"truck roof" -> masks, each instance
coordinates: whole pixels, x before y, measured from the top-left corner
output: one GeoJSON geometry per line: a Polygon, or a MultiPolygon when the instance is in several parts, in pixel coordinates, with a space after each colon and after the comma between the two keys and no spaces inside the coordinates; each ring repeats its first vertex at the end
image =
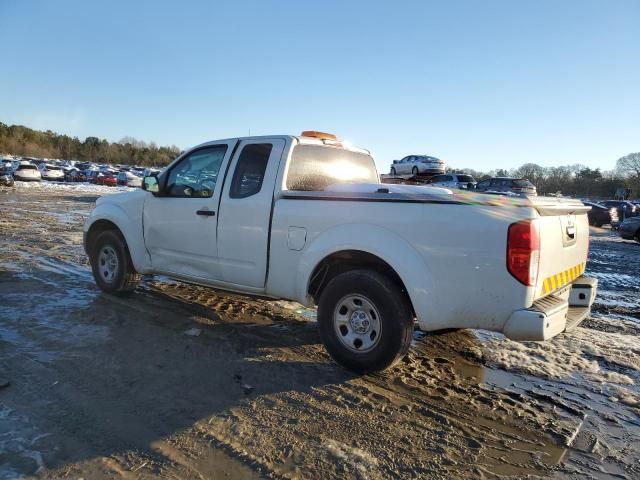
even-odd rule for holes
{"type": "Polygon", "coordinates": [[[296,142],[300,144],[324,146],[338,148],[365,154],[370,155],[370,151],[366,149],[354,146],[349,143],[342,140],[329,140],[303,136],[289,135],[283,135],[280,134],[276,135],[251,136],[233,137],[208,141],[188,149],[187,151],[210,144],[214,142],[240,140],[238,141],[255,140],[282,139],[286,141],[296,142]]]}

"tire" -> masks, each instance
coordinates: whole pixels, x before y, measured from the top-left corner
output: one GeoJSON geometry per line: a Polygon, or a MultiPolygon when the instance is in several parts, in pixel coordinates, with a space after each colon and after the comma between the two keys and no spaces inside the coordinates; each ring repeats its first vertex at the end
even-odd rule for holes
{"type": "Polygon", "coordinates": [[[318,326],[320,337],[327,350],[336,362],[348,369],[361,374],[383,370],[395,364],[406,355],[411,344],[413,328],[413,317],[411,307],[406,296],[399,287],[386,276],[370,270],[354,270],[337,275],[327,285],[321,295],[318,307],[318,326]]]}
{"type": "Polygon", "coordinates": [[[396,169],[393,167],[391,167],[390,171],[390,175],[394,177],[396,176],[396,169]]]}
{"type": "Polygon", "coordinates": [[[92,270],[96,283],[100,289],[107,293],[119,295],[125,295],[133,292],[140,282],[140,276],[134,269],[125,241],[119,231],[107,230],[98,235],[90,248],[90,259],[92,270]]]}
{"type": "Polygon", "coordinates": [[[637,231],[636,232],[634,238],[639,244],[640,242],[640,229],[637,231]]]}
{"type": "Polygon", "coordinates": [[[412,169],[412,175],[415,176],[419,175],[419,171],[418,167],[414,166],[412,169]]]}

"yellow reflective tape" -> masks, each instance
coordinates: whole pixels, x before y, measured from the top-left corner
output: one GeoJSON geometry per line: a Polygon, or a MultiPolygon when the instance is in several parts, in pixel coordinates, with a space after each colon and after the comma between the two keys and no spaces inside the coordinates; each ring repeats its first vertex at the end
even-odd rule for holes
{"type": "Polygon", "coordinates": [[[551,285],[551,289],[554,290],[555,290],[556,286],[555,276],[551,276],[550,279],[551,285]]]}
{"type": "Polygon", "coordinates": [[[558,288],[562,287],[563,286],[562,279],[562,275],[557,273],[556,278],[558,288]]]}
{"type": "Polygon", "coordinates": [[[549,282],[548,278],[546,279],[544,279],[544,292],[547,293],[549,292],[549,282]]]}
{"type": "Polygon", "coordinates": [[[566,271],[563,271],[562,274],[563,284],[566,284],[567,282],[567,275],[566,271]]]}

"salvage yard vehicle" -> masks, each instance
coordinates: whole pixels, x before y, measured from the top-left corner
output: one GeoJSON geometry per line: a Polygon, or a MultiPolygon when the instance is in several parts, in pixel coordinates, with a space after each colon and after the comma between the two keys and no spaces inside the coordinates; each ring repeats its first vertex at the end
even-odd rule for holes
{"type": "Polygon", "coordinates": [[[138,176],[130,171],[122,170],[117,175],[117,185],[124,186],[135,187],[137,188],[142,186],[142,178],[138,176]]]}
{"type": "Polygon", "coordinates": [[[64,181],[64,172],[62,168],[57,166],[46,164],[40,164],[39,169],[41,173],[42,179],[52,181],[64,181]]]}
{"type": "Polygon", "coordinates": [[[608,224],[613,228],[617,227],[619,223],[618,212],[616,208],[612,207],[608,207],[595,202],[585,201],[581,201],[592,209],[588,213],[589,224],[598,227],[608,224]]]}
{"type": "Polygon", "coordinates": [[[97,173],[95,178],[95,182],[97,185],[116,186],[117,184],[117,179],[116,172],[104,170],[97,173]]]}
{"type": "Polygon", "coordinates": [[[0,166],[0,185],[7,186],[13,186],[14,184],[14,179],[12,174],[12,170],[8,167],[0,166]]]}
{"type": "Polygon", "coordinates": [[[434,157],[423,155],[409,155],[400,160],[394,160],[389,172],[392,176],[401,175],[411,175],[416,176],[422,174],[437,174],[444,173],[445,169],[445,165],[443,161],[434,157]]]}
{"type": "Polygon", "coordinates": [[[443,175],[437,175],[432,178],[429,183],[434,186],[446,188],[452,188],[467,189],[469,190],[474,189],[477,183],[471,175],[461,174],[445,174],[443,175]]]}
{"type": "Polygon", "coordinates": [[[619,233],[622,239],[635,240],[640,243],[640,215],[635,217],[629,218],[620,224],[619,229],[619,233]]]}
{"type": "Polygon", "coordinates": [[[520,195],[537,195],[537,189],[532,183],[525,179],[504,177],[497,177],[495,178],[487,179],[477,183],[476,188],[478,191],[490,193],[510,193],[520,195]]]}
{"type": "Polygon", "coordinates": [[[99,198],[84,227],[84,244],[97,285],[105,292],[122,295],[135,290],[142,274],[160,274],[188,282],[251,295],[296,301],[308,307],[316,305],[319,336],[335,361],[356,372],[381,371],[405,356],[411,343],[415,320],[423,331],[451,328],[478,328],[499,331],[514,340],[545,340],[573,328],[588,315],[596,293],[597,281],[584,276],[589,241],[588,208],[575,199],[535,197],[502,197],[423,186],[380,184],[373,158],[367,150],[348,146],[329,133],[305,132],[299,136],[242,137],[208,142],[188,150],[171,163],[160,175],[144,177],[143,189],[99,198]]]}
{"type": "Polygon", "coordinates": [[[15,180],[26,181],[41,181],[41,173],[37,166],[33,164],[25,162],[21,162],[17,167],[13,174],[15,180]]]}
{"type": "Polygon", "coordinates": [[[605,200],[599,203],[603,204],[602,205],[616,209],[618,214],[619,219],[623,221],[627,218],[634,217],[640,213],[640,209],[636,207],[634,203],[624,200],[605,200]]]}

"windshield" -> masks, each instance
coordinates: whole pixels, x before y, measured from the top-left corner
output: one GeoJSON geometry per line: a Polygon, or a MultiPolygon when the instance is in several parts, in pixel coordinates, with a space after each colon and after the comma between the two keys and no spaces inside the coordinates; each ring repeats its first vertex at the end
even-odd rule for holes
{"type": "Polygon", "coordinates": [[[294,147],[286,181],[286,188],[290,190],[305,191],[322,191],[329,185],[339,183],[378,183],[379,181],[374,161],[370,155],[334,147],[310,145],[298,145],[294,147]]]}
{"type": "Polygon", "coordinates": [[[46,168],[47,170],[56,171],[60,171],[61,169],[60,167],[54,166],[47,166],[46,168]]]}
{"type": "Polygon", "coordinates": [[[533,184],[527,180],[523,179],[515,179],[517,180],[513,180],[513,185],[521,187],[533,187],[533,184]]]}
{"type": "Polygon", "coordinates": [[[18,168],[18,170],[37,170],[37,167],[34,165],[20,165],[18,168]]]}
{"type": "Polygon", "coordinates": [[[473,182],[475,181],[473,177],[469,175],[457,175],[458,181],[459,182],[473,182]]]}

